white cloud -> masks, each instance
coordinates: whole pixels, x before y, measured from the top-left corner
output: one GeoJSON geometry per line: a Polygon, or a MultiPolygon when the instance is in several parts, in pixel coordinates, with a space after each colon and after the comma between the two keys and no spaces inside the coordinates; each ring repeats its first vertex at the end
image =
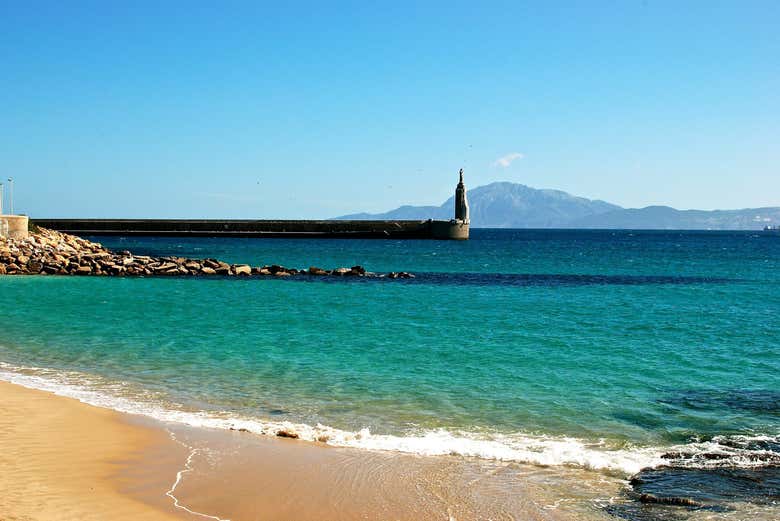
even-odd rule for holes
{"type": "Polygon", "coordinates": [[[514,152],[498,158],[493,164],[494,167],[500,167],[505,168],[509,167],[512,162],[518,159],[521,159],[525,157],[524,153],[514,152]]]}

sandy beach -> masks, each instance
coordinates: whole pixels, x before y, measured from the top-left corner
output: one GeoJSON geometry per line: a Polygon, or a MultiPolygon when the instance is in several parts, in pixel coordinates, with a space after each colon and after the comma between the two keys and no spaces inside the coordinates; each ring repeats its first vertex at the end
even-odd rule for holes
{"type": "Polygon", "coordinates": [[[175,473],[161,472],[187,454],[162,431],[132,423],[127,417],[109,410],[97,408],[69,399],[0,381],[0,520],[136,520],[165,521],[184,518],[171,508],[156,507],[138,500],[123,490],[136,485],[127,476],[143,479],[146,490],[164,494],[175,478],[175,473]],[[168,455],[153,465],[145,465],[146,471],[140,472],[137,464],[147,451],[168,455]]]}
{"type": "Polygon", "coordinates": [[[557,500],[544,484],[549,484],[541,468],[473,462],[459,458],[415,456],[334,448],[306,442],[159,424],[147,419],[92,406],[71,399],[0,381],[0,466],[0,517],[3,521],[95,519],[131,520],[217,519],[230,520],[291,519],[301,520],[420,519],[468,520],[473,519],[512,519],[545,520],[585,518],[578,515],[566,515],[552,508],[557,500]],[[177,507],[167,493],[176,482],[177,507]]]}

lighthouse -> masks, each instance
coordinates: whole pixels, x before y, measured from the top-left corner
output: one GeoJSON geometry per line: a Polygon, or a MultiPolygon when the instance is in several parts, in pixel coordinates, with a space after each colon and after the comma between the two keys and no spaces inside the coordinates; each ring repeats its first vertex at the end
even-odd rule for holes
{"type": "Polygon", "coordinates": [[[455,204],[455,217],[449,220],[429,220],[431,233],[431,237],[435,239],[460,240],[467,240],[469,237],[469,228],[470,222],[468,200],[467,202],[466,189],[463,180],[463,169],[459,169],[459,181],[456,187],[454,200],[455,204]]]}
{"type": "Polygon", "coordinates": [[[469,209],[466,194],[466,189],[463,180],[463,169],[461,168],[459,172],[459,182],[457,185],[455,193],[455,220],[467,224],[469,223],[469,209]]]}

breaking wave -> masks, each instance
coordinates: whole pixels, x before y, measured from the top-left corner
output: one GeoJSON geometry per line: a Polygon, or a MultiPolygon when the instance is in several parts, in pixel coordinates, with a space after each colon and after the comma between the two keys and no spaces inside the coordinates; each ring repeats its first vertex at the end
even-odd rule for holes
{"type": "Polygon", "coordinates": [[[703,468],[780,466],[780,436],[762,435],[752,436],[717,436],[708,440],[669,447],[617,447],[605,440],[589,441],[570,437],[534,435],[523,433],[479,433],[439,429],[418,432],[403,436],[373,433],[367,428],[357,431],[347,431],[320,424],[315,425],[237,416],[228,411],[214,412],[187,410],[179,404],[165,402],[152,392],[140,392],[124,382],[113,382],[79,372],[17,366],[0,362],[0,380],[79,400],[84,403],[125,413],[143,415],[160,421],[207,428],[246,431],[260,435],[292,437],[333,446],[372,450],[393,451],[427,456],[452,455],[547,466],[566,465],[630,476],[644,469],[666,467],[703,468]]]}

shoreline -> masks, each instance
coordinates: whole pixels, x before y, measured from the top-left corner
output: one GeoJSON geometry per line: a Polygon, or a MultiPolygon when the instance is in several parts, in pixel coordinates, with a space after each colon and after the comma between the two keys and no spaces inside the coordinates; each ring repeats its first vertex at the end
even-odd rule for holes
{"type": "MultiPolygon", "coordinates": [[[[689,498],[631,492],[625,479],[604,472],[563,465],[537,465],[453,455],[421,455],[392,451],[327,445],[313,441],[162,421],[143,414],[125,412],[20,383],[0,379],[0,403],[4,404],[0,421],[0,465],[0,519],[47,520],[86,519],[144,519],[166,521],[180,519],[212,519],[216,521],[236,521],[260,519],[295,519],[299,521],[387,519],[400,520],[439,519],[454,521],[485,519],[521,519],[533,521],[606,521],[618,518],[660,520],[669,507],[693,515],[679,519],[698,519],[694,512],[705,514],[714,508],[740,515],[750,510],[754,519],[772,519],[775,511],[758,505],[727,503],[711,505],[689,498]]],[[[693,477],[709,478],[706,469],[691,469],[693,477]]],[[[657,473],[673,475],[675,470],[649,470],[650,479],[657,473]]],[[[761,468],[754,476],[765,480],[761,468]]]]}
{"type": "Polygon", "coordinates": [[[622,479],[627,479],[644,468],[657,466],[664,461],[660,459],[661,449],[649,447],[641,449],[607,448],[600,443],[571,437],[523,434],[488,437],[475,433],[441,430],[429,430],[410,435],[397,435],[372,432],[367,428],[351,431],[320,424],[313,425],[287,420],[264,419],[239,415],[234,416],[168,407],[133,396],[139,389],[126,390],[115,393],[98,390],[106,384],[101,379],[92,380],[88,374],[52,372],[46,369],[14,366],[0,362],[0,380],[79,401],[85,404],[111,410],[168,426],[244,434],[272,439],[279,438],[314,444],[326,448],[342,448],[364,452],[381,451],[417,457],[431,457],[450,456],[476,459],[481,461],[560,468],[568,466],[582,470],[603,473],[622,479]]]}
{"type": "Polygon", "coordinates": [[[515,516],[530,520],[604,519],[597,511],[559,512],[556,505],[569,491],[566,485],[570,479],[551,478],[558,473],[537,467],[442,456],[422,456],[327,446],[306,441],[249,435],[245,433],[165,424],[157,421],[83,403],[74,399],[0,380],[0,403],[4,403],[0,429],[4,473],[0,473],[0,516],[28,520],[102,519],[168,521],[180,519],[207,519],[239,521],[253,519],[340,520],[379,519],[439,519],[460,521],[472,519],[508,519],[515,516]],[[553,490],[548,489],[553,479],[557,483],[553,490]]]}

